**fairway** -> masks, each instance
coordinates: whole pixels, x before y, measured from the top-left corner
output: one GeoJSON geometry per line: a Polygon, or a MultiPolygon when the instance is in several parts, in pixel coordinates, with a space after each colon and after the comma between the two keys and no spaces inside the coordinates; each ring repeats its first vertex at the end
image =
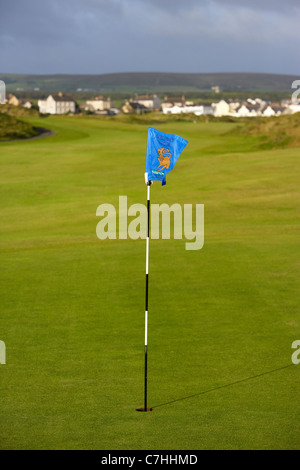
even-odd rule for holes
{"type": "Polygon", "coordinates": [[[300,449],[299,365],[292,364],[292,343],[300,338],[299,303],[299,148],[255,150],[260,138],[232,133],[237,124],[228,122],[169,121],[160,123],[74,116],[27,119],[31,124],[56,131],[52,137],[21,142],[0,143],[0,233],[1,269],[0,275],[1,317],[0,339],[6,344],[6,364],[0,365],[0,449],[200,450],[205,449],[300,449]],[[144,340],[145,240],[99,240],[96,235],[96,208],[107,202],[118,208],[119,194],[128,196],[128,205],[147,202],[144,178],[148,125],[190,141],[163,188],[158,181],[151,188],[151,203],[205,204],[205,240],[203,250],[185,251],[185,240],[150,240],[148,363],[148,404],[155,409],[152,413],[137,413],[136,408],[143,406],[144,340]]]}

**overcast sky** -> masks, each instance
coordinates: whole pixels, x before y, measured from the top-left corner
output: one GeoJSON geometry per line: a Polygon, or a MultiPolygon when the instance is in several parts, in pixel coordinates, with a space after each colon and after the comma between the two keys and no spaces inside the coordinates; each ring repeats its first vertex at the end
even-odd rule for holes
{"type": "Polygon", "coordinates": [[[16,0],[0,0],[0,73],[26,73],[41,74],[64,73],[96,74],[118,72],[181,72],[198,73],[221,72],[254,72],[287,74],[300,75],[300,0],[16,0]]]}

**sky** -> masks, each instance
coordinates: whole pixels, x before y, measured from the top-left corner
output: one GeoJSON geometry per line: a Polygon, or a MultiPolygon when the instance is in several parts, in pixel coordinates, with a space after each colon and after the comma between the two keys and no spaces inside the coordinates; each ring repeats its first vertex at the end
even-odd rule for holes
{"type": "Polygon", "coordinates": [[[123,72],[169,72],[192,73],[245,72],[300,75],[299,49],[300,45],[300,0],[16,0],[0,0],[0,73],[52,74],[62,73],[73,74],[97,74],[123,72]]]}

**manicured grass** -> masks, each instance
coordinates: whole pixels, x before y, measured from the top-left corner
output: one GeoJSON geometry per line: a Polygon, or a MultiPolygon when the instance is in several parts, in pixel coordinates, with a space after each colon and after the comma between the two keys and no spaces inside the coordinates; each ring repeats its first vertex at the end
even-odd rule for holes
{"type": "Polygon", "coordinates": [[[144,178],[147,124],[72,116],[30,120],[31,125],[52,128],[57,134],[46,139],[0,144],[1,283],[1,322],[0,339],[6,343],[7,365],[0,365],[1,408],[0,448],[5,449],[101,449],[144,450],[247,449],[299,449],[300,436],[298,387],[300,367],[291,363],[292,342],[300,338],[299,305],[299,189],[298,172],[299,148],[254,151],[259,137],[229,133],[237,124],[220,122],[163,122],[158,128],[164,132],[177,133],[190,141],[168,178],[167,186],[152,185],[152,203],[203,203],[205,207],[205,244],[201,251],[185,251],[185,240],[152,240],[150,245],[149,324],[149,406],[155,407],[152,413],[137,413],[134,409],[143,406],[145,240],[98,240],[96,236],[96,207],[104,202],[118,206],[119,195],[128,195],[128,204],[145,203],[146,193],[144,178]]]}

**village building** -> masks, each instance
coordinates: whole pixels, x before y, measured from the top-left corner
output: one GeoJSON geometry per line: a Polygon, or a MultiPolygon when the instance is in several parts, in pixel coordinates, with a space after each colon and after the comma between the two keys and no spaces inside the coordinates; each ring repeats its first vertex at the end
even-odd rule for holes
{"type": "Polygon", "coordinates": [[[159,111],[161,108],[161,102],[160,98],[156,95],[144,95],[140,96],[136,95],[135,97],[130,99],[131,100],[126,101],[121,110],[126,114],[134,113],[139,114],[143,114],[147,112],[155,111],[159,111]]]}
{"type": "Polygon", "coordinates": [[[220,101],[216,103],[212,103],[213,110],[214,112],[214,116],[217,117],[225,116],[230,115],[230,105],[224,100],[220,100],[220,101]]]}
{"type": "Polygon", "coordinates": [[[289,114],[290,112],[290,110],[283,106],[278,103],[272,105],[271,106],[274,111],[276,116],[278,116],[284,114],[289,114]]]}
{"type": "Polygon", "coordinates": [[[256,103],[255,104],[251,104],[248,102],[243,102],[245,103],[241,103],[238,107],[231,111],[231,115],[235,117],[256,117],[260,115],[261,115],[261,108],[260,104],[256,103]]]}
{"type": "Polygon", "coordinates": [[[57,94],[53,94],[49,95],[47,99],[38,101],[39,110],[41,114],[60,114],[75,113],[76,109],[76,104],[73,98],[69,95],[64,95],[61,91],[57,94]]]}
{"type": "Polygon", "coordinates": [[[300,112],[300,104],[292,104],[288,106],[289,112],[293,114],[299,112],[300,112]]]}
{"type": "Polygon", "coordinates": [[[169,97],[165,96],[164,99],[163,103],[161,104],[161,108],[164,113],[166,114],[169,112],[165,110],[167,110],[172,108],[176,109],[181,108],[185,106],[186,102],[185,96],[168,98],[169,97]]]}
{"type": "Polygon", "coordinates": [[[163,109],[163,113],[166,114],[182,114],[182,113],[186,114],[191,113],[189,114],[194,114],[198,116],[203,115],[213,115],[213,110],[212,106],[205,103],[204,104],[200,103],[197,104],[191,103],[189,105],[187,101],[186,104],[182,106],[175,105],[171,107],[164,107],[163,109]]]}
{"type": "Polygon", "coordinates": [[[15,106],[19,106],[20,102],[18,98],[14,95],[12,94],[10,94],[8,95],[7,104],[15,106]]]}
{"type": "Polygon", "coordinates": [[[262,116],[265,117],[271,117],[276,115],[276,113],[272,107],[273,106],[267,105],[262,111],[262,116]]]}
{"type": "Polygon", "coordinates": [[[246,105],[244,104],[242,104],[236,108],[232,113],[231,111],[231,115],[235,117],[249,117],[250,113],[250,111],[246,105]]]}
{"type": "Polygon", "coordinates": [[[104,98],[102,95],[91,100],[87,100],[84,106],[83,105],[83,109],[88,110],[93,112],[98,111],[110,110],[112,107],[112,103],[110,98],[104,98]]]}
{"type": "Polygon", "coordinates": [[[159,97],[155,94],[153,95],[146,95],[136,96],[131,100],[134,102],[144,106],[146,108],[152,111],[159,111],[161,108],[161,101],[159,97]]]}
{"type": "Polygon", "coordinates": [[[237,101],[229,100],[228,102],[229,106],[229,110],[230,114],[234,114],[237,109],[241,107],[242,103],[241,101],[237,101]]]}
{"type": "Polygon", "coordinates": [[[28,99],[26,102],[22,103],[22,106],[27,109],[31,109],[32,108],[32,104],[28,99]]]}
{"type": "Polygon", "coordinates": [[[130,100],[128,101],[126,101],[122,108],[123,113],[126,114],[134,114],[132,113],[138,114],[142,114],[152,111],[144,105],[140,103],[130,100]]]}

